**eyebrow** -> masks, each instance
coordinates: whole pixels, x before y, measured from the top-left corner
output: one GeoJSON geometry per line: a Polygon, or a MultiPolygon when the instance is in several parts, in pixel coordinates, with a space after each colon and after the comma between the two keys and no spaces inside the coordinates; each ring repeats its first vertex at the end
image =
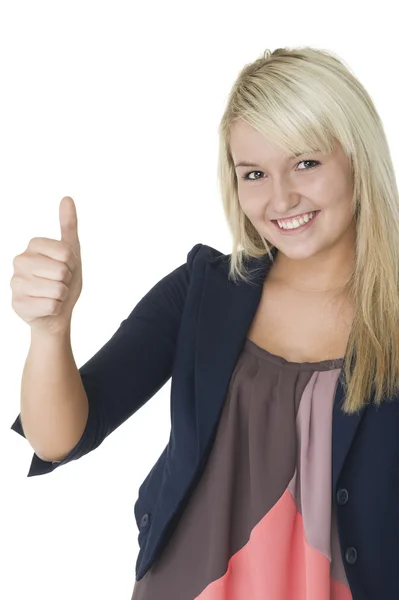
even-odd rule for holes
{"type": "MultiPolygon", "coordinates": [[[[253,162],[242,161],[234,165],[236,168],[241,166],[246,167],[260,167],[262,166],[258,164],[253,162]]],[[[309,153],[302,152],[293,155],[289,157],[289,160],[292,160],[309,153]]],[[[310,153],[314,153],[315,152],[310,152],[310,153]]]]}

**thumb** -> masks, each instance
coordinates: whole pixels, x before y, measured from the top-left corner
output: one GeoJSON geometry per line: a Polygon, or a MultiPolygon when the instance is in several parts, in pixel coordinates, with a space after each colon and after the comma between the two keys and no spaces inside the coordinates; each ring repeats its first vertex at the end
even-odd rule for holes
{"type": "Polygon", "coordinates": [[[61,240],[70,245],[76,256],[80,257],[80,244],[78,234],[78,228],[76,207],[72,197],[66,196],[61,201],[59,208],[59,216],[61,231],[61,240]]]}

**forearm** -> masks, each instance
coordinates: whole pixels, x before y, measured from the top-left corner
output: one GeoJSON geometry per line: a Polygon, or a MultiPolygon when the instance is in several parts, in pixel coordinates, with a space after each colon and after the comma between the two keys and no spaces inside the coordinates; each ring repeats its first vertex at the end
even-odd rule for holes
{"type": "Polygon", "coordinates": [[[21,388],[21,421],[25,436],[35,452],[42,460],[50,461],[62,460],[79,441],[85,428],[88,415],[88,401],[72,351],[70,335],[70,330],[64,333],[55,335],[38,333],[33,330],[31,334],[31,342],[22,377],[21,388]]]}

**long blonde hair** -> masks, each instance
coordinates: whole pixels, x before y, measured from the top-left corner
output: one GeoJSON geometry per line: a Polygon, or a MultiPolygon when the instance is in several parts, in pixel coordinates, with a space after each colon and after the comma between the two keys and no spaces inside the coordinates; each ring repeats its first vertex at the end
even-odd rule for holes
{"type": "Polygon", "coordinates": [[[293,49],[283,48],[265,51],[262,56],[241,70],[229,94],[227,105],[219,126],[219,149],[218,176],[224,211],[233,240],[228,279],[249,282],[252,274],[246,270],[244,262],[247,257],[261,258],[267,254],[273,262],[272,245],[260,235],[242,210],[239,202],[235,169],[229,146],[230,128],[237,119],[241,119],[266,136],[269,141],[287,153],[320,150],[326,153],[332,152],[336,139],[351,160],[354,190],[351,206],[356,225],[356,254],[354,271],[347,287],[355,310],[341,375],[345,391],[344,413],[353,414],[369,403],[377,405],[395,395],[399,387],[399,196],[389,148],[381,120],[368,93],[339,57],[328,51],[309,47],[298,47],[293,49]]]}

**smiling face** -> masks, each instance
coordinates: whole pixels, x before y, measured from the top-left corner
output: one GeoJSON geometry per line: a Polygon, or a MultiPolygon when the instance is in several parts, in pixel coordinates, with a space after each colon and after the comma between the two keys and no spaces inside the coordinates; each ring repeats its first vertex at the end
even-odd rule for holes
{"type": "Polygon", "coordinates": [[[274,246],[287,258],[297,260],[328,257],[330,261],[333,255],[352,256],[355,235],[355,224],[352,218],[351,207],[353,185],[350,162],[340,145],[336,144],[333,153],[329,155],[319,152],[306,154],[291,158],[269,144],[264,136],[242,120],[234,123],[231,129],[230,149],[236,169],[238,198],[242,209],[255,228],[270,244],[274,246]],[[301,215],[317,210],[316,218],[298,229],[280,229],[276,221],[301,215]],[[250,166],[238,166],[243,162],[250,163],[250,166]]]}

